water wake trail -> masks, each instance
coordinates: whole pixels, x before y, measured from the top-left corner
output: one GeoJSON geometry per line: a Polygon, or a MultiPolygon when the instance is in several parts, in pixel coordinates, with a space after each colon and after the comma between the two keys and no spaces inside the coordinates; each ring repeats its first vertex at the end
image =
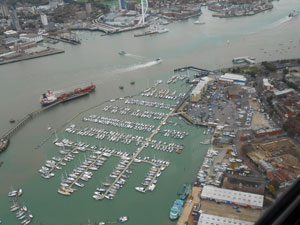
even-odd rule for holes
{"type": "Polygon", "coordinates": [[[153,66],[159,64],[160,62],[155,61],[152,61],[148,62],[141,64],[136,65],[121,69],[117,69],[115,72],[117,73],[121,73],[128,72],[136,70],[145,68],[153,66]]]}
{"type": "Polygon", "coordinates": [[[124,56],[126,56],[139,59],[145,59],[145,57],[143,56],[141,56],[129,53],[125,53],[127,54],[124,56]]]}
{"type": "Polygon", "coordinates": [[[291,20],[292,18],[293,17],[286,16],[282,18],[277,21],[276,21],[269,26],[269,28],[273,28],[285,23],[291,20]]]}

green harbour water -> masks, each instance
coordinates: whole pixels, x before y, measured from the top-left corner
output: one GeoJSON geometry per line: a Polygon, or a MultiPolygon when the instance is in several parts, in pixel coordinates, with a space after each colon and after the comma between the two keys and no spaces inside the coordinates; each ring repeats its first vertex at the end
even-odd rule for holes
{"type": "MultiPolygon", "coordinates": [[[[300,2],[296,0],[274,1],[274,9],[251,17],[223,19],[211,17],[211,13],[205,9],[201,19],[207,23],[203,25],[193,25],[196,18],[177,22],[168,25],[169,32],[165,34],[136,38],[132,35],[141,31],[128,32],[105,37],[97,32],[78,32],[78,37],[82,38],[82,45],[74,46],[62,43],[52,46],[66,51],[62,54],[0,66],[0,134],[4,133],[12,126],[8,120],[12,118],[17,120],[40,107],[39,96],[48,89],[59,90],[93,82],[97,85],[96,91],[88,96],[58,105],[36,117],[19,130],[12,138],[8,149],[0,157],[4,163],[0,170],[0,220],[6,225],[22,224],[16,219],[15,213],[10,212],[10,199],[7,194],[11,187],[24,189],[24,193],[19,202],[26,205],[35,217],[30,224],[59,225],[94,224],[101,221],[115,221],[124,214],[129,217],[128,225],[167,225],[176,223],[169,220],[169,210],[177,196],[176,194],[185,182],[193,182],[200,167],[209,146],[199,144],[209,136],[203,134],[204,128],[198,128],[188,125],[177,117],[172,117],[168,120],[180,124],[176,126],[167,123],[163,128],[186,131],[190,134],[182,140],[178,140],[158,134],[152,139],[184,144],[183,154],[161,152],[146,147],[140,155],[171,161],[170,166],[163,171],[153,192],[139,193],[133,188],[139,186],[151,165],[144,163],[136,163],[130,167],[133,172],[123,188],[119,190],[113,200],[104,199],[100,201],[92,200],[92,194],[101,182],[105,181],[121,158],[112,157],[97,171],[93,171],[94,175],[83,188],[68,196],[63,196],[57,193],[61,177],[69,172],[89,155],[89,152],[79,154],[61,170],[57,170],[54,177],[48,180],[42,178],[38,171],[46,160],[58,155],[59,148],[52,143],[54,135],[41,147],[36,149],[37,145],[50,136],[51,132],[46,129],[50,126],[57,131],[58,138],[67,138],[101,146],[118,149],[122,151],[133,152],[138,148],[135,144],[126,145],[67,133],[62,129],[62,125],[79,113],[91,107],[111,99],[136,94],[152,86],[156,80],[166,80],[173,75],[173,69],[189,65],[209,69],[215,69],[232,66],[231,58],[248,55],[256,57],[258,61],[300,57],[300,30],[296,29],[300,23],[300,17],[287,21],[287,14],[293,10],[300,10],[300,2]],[[164,61],[160,64],[154,65],[153,61],[160,56],[164,61]],[[124,57],[117,53],[123,49],[130,55],[124,57]],[[135,81],[135,85],[130,85],[130,81],[135,81]],[[120,85],[124,86],[123,90],[118,89],[120,85]]],[[[158,121],[151,119],[140,119],[129,115],[111,114],[101,111],[105,106],[111,104],[135,109],[168,112],[167,110],[124,104],[124,99],[113,103],[109,102],[81,114],[72,121],[76,126],[102,128],[147,137],[151,136],[149,132],[136,131],[91,123],[82,121],[82,117],[94,114],[157,125],[158,121]]],[[[176,90],[177,94],[187,91],[189,87],[182,82],[175,84],[163,84],[158,88],[176,90]]],[[[141,97],[135,97],[141,99],[175,104],[175,101],[141,97]]]]}

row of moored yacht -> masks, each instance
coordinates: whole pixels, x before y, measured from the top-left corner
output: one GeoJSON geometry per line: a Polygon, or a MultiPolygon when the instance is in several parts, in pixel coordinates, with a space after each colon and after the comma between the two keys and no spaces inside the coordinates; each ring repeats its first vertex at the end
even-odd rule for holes
{"type": "Polygon", "coordinates": [[[11,208],[10,211],[12,212],[16,212],[16,216],[19,221],[21,221],[21,224],[26,225],[32,222],[33,216],[25,205],[22,206],[18,201],[18,200],[23,193],[23,190],[20,188],[19,190],[15,190],[11,189],[8,194],[9,197],[14,197],[16,198],[12,201],[13,203],[10,208],[11,208]]]}
{"type": "Polygon", "coordinates": [[[125,121],[114,118],[110,118],[101,116],[93,115],[88,116],[90,117],[83,117],[83,121],[87,121],[96,123],[104,125],[108,125],[116,127],[131,129],[133,129],[139,131],[145,131],[152,132],[154,128],[154,125],[150,124],[140,123],[139,122],[125,121]]]}

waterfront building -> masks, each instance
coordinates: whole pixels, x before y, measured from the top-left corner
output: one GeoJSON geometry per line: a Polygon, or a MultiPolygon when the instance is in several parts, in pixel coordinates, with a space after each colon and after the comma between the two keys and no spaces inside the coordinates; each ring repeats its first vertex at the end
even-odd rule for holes
{"type": "Polygon", "coordinates": [[[10,37],[18,37],[18,32],[17,32],[13,30],[9,30],[4,32],[5,37],[9,38],[10,37]]]}
{"type": "Polygon", "coordinates": [[[203,189],[201,194],[201,198],[206,200],[210,200],[218,202],[221,202],[232,205],[238,205],[250,208],[253,208],[262,209],[263,207],[264,196],[262,195],[255,194],[251,193],[232,190],[214,187],[215,186],[206,185],[203,189]]]}
{"type": "Polygon", "coordinates": [[[17,43],[15,44],[14,47],[14,51],[19,52],[23,51],[30,48],[35,47],[37,46],[36,42],[32,41],[34,42],[30,42],[20,43],[21,44],[17,43]]]}
{"type": "Polygon", "coordinates": [[[48,26],[48,22],[47,15],[46,15],[43,13],[41,13],[40,17],[41,15],[41,22],[44,27],[47,26],[48,26]]]}
{"type": "Polygon", "coordinates": [[[136,1],[132,1],[128,0],[130,1],[126,1],[126,9],[129,10],[136,10],[137,1],[136,3],[136,1]]]}
{"type": "Polygon", "coordinates": [[[197,225],[207,225],[205,224],[214,225],[230,225],[234,224],[243,225],[252,225],[255,223],[249,221],[241,220],[225,217],[217,216],[209,214],[203,213],[201,213],[201,214],[198,221],[197,225]]]}
{"type": "Polygon", "coordinates": [[[1,44],[2,44],[7,47],[15,45],[15,43],[21,42],[20,41],[20,39],[19,38],[9,37],[8,38],[4,38],[1,40],[1,44]]]}
{"type": "Polygon", "coordinates": [[[225,73],[225,74],[220,76],[219,81],[221,83],[231,83],[235,84],[244,85],[247,83],[247,78],[245,76],[237,74],[225,73]]]}
{"type": "Polygon", "coordinates": [[[39,42],[43,41],[43,39],[42,35],[34,34],[20,34],[19,36],[22,41],[25,42],[39,42]]]}
{"type": "Polygon", "coordinates": [[[203,77],[198,83],[196,87],[193,90],[190,95],[191,99],[192,102],[196,102],[200,100],[203,94],[206,91],[208,84],[212,82],[214,80],[208,77],[203,77]]]}

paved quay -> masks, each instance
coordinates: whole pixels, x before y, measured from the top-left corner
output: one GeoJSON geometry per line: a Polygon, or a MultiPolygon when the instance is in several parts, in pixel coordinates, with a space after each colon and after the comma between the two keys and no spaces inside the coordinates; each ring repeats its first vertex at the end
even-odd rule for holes
{"type": "Polygon", "coordinates": [[[177,225],[185,225],[186,221],[190,225],[190,224],[194,224],[194,220],[192,215],[192,211],[195,204],[196,205],[200,203],[200,198],[199,194],[201,193],[202,187],[193,187],[192,190],[191,194],[186,201],[182,214],[178,220],[177,225]]]}

